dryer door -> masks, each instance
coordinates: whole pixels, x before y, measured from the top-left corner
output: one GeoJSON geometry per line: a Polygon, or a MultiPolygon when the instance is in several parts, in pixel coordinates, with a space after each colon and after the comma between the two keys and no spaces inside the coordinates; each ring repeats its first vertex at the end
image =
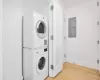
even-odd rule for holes
{"type": "Polygon", "coordinates": [[[38,21],[36,30],[37,32],[38,37],[42,39],[46,37],[47,35],[47,26],[45,22],[43,21],[38,21]]]}

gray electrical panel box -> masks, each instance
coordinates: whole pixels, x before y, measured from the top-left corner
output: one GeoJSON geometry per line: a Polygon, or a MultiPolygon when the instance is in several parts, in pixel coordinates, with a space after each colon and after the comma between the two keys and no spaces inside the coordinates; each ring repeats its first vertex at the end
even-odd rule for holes
{"type": "Polygon", "coordinates": [[[73,18],[69,18],[68,21],[68,37],[71,38],[76,38],[76,17],[71,17],[73,18]]]}

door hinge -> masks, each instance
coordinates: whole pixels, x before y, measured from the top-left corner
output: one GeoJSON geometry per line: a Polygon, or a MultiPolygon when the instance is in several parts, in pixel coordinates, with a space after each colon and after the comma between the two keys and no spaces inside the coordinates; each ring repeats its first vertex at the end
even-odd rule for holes
{"type": "Polygon", "coordinates": [[[53,4],[51,7],[50,5],[50,10],[53,10],[54,8],[53,4]]]}
{"type": "Polygon", "coordinates": [[[97,25],[99,25],[100,24],[99,21],[97,21],[97,25]]]}
{"type": "Polygon", "coordinates": [[[51,40],[54,40],[54,36],[52,35],[50,36],[51,40]]]}
{"type": "Polygon", "coordinates": [[[97,6],[99,6],[99,0],[97,3],[97,6]]]}
{"type": "Polygon", "coordinates": [[[97,44],[99,44],[100,42],[100,41],[98,39],[97,44]]]}
{"type": "Polygon", "coordinates": [[[97,64],[99,64],[99,58],[97,61],[97,64]]]}
{"type": "Polygon", "coordinates": [[[54,66],[52,64],[51,67],[52,71],[54,68],[54,66]]]}

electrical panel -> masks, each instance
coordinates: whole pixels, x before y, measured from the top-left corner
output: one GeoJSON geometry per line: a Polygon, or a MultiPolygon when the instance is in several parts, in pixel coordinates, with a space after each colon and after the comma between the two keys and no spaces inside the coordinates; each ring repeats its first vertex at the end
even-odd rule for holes
{"type": "Polygon", "coordinates": [[[69,18],[68,21],[68,37],[71,38],[76,38],[76,17],[71,17],[73,18],[69,18]]]}

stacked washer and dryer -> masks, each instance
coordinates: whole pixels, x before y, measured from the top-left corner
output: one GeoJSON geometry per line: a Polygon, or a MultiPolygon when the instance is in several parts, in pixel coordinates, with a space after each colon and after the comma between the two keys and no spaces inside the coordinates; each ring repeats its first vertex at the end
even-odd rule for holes
{"type": "Polygon", "coordinates": [[[23,27],[23,72],[24,80],[44,80],[48,75],[48,22],[47,18],[43,16],[36,12],[35,13],[34,11],[32,16],[27,14],[24,16],[23,23],[24,24],[23,27]]]}

